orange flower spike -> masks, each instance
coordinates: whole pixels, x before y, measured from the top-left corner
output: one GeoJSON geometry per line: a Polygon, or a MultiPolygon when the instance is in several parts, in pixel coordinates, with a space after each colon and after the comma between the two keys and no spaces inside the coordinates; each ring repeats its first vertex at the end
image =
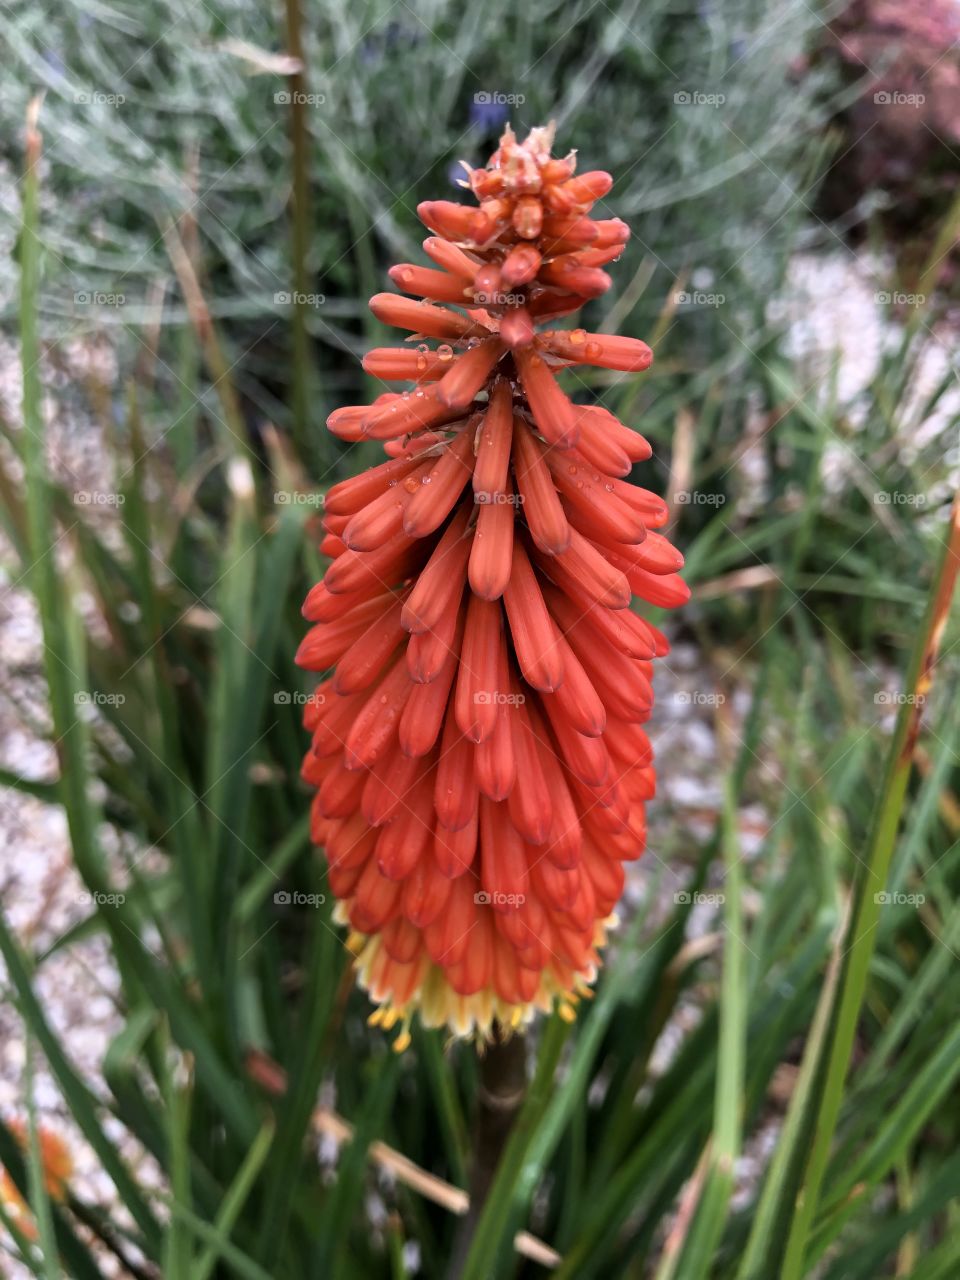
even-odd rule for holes
{"type": "Polygon", "coordinates": [[[332,563],[303,606],[310,628],[297,654],[300,665],[325,674],[304,714],[312,740],[301,775],[315,790],[310,837],[325,848],[336,922],[350,926],[358,980],[379,1007],[372,1019],[386,1029],[403,1023],[395,1048],[407,1046],[411,1019],[483,1039],[557,1006],[568,1019],[594,975],[624,881],[623,863],[641,855],[646,837],[645,805],[654,792],[652,750],[641,726],[652,714],[651,660],[669,651],[664,635],[629,607],[634,596],[661,608],[681,605],[689,593],[677,574],[683,559],[660,533],[669,513],[662,499],[625,479],[652,452],[645,440],[599,405],[576,405],[563,384],[565,368],[584,365],[638,375],[651,364],[650,347],[636,339],[555,326],[612,283],[603,268],[620,256],[630,232],[618,218],[595,219],[590,209],[611,190],[611,176],[598,170],[575,176],[575,155],[552,156],[553,128],[534,129],[521,143],[508,128],[486,168],[466,170],[474,205],[430,200],[419,207],[430,266],[401,262],[389,272],[400,293],[379,293],[369,304],[379,320],[409,332],[408,346],[375,348],[363,360],[368,374],[403,387],[331,415],[327,426],[344,441],[382,440],[387,461],[333,487],[326,496],[321,547],[332,563]]]}
{"type": "Polygon", "coordinates": [[[513,397],[509,383],[504,380],[495,385],[490,395],[489,405],[477,441],[473,486],[478,501],[488,501],[506,491],[513,432],[513,397]]]}

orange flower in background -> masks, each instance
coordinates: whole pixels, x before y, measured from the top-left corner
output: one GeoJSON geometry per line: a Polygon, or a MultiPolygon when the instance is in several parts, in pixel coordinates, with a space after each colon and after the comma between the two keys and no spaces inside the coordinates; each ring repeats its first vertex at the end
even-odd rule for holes
{"type": "Polygon", "coordinates": [[[664,501],[625,479],[651,452],[645,440],[601,407],[573,404],[557,375],[580,365],[632,372],[648,368],[653,353],[639,340],[549,327],[610,287],[604,266],[619,256],[630,233],[624,222],[587,216],[613,183],[606,172],[575,173],[575,159],[551,156],[552,129],[534,129],[522,144],[507,130],[486,168],[467,172],[478,207],[437,200],[419,205],[431,267],[401,264],[389,275],[412,298],[380,293],[369,304],[379,319],[409,331],[416,346],[371,350],[363,367],[376,378],[413,386],[331,414],[328,428],[345,441],[382,440],[389,460],[333,487],[326,496],[322,550],[333,561],[302,610],[313,626],[297,651],[300,666],[330,675],[318,685],[304,718],[313,740],[302,775],[314,788],[311,839],[325,848],[337,919],[349,925],[361,983],[379,1008],[373,1021],[404,1026],[395,1048],[409,1043],[409,1019],[485,1037],[494,1022],[515,1027],[557,1004],[566,1017],[592,980],[624,881],[623,863],[640,857],[645,845],[645,803],[654,793],[653,755],[643,727],[652,710],[652,660],[669,649],[662,633],[630,609],[633,596],[659,607],[679,606],[690,594],[677,574],[683,558],[657,530],[668,520],[664,501]]]}
{"type": "MultiPolygon", "coordinates": [[[[60,1136],[51,1130],[40,1127],[38,1133],[41,1160],[47,1193],[53,1200],[64,1201],[67,1183],[73,1172],[73,1161],[68,1149],[60,1136]]],[[[0,1200],[15,1223],[27,1238],[35,1241],[38,1233],[29,1207],[7,1170],[0,1166],[0,1200]]],[[[7,1127],[26,1154],[29,1143],[27,1128],[24,1122],[18,1119],[7,1121],[7,1127]]]]}

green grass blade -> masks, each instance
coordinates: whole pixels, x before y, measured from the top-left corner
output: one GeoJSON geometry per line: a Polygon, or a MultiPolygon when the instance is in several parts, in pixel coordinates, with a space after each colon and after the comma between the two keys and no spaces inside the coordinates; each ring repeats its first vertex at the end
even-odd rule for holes
{"type": "Polygon", "coordinates": [[[234,1179],[225,1192],[213,1224],[217,1237],[216,1243],[211,1239],[209,1246],[197,1260],[190,1274],[190,1280],[206,1280],[212,1273],[219,1257],[225,1256],[224,1248],[250,1194],[273,1140],[275,1126],[272,1119],[265,1122],[246,1155],[234,1179]]]}
{"type": "Polygon", "coordinates": [[[947,619],[960,566],[960,498],[954,500],[951,524],[945,536],[939,564],[933,576],[925,619],[918,631],[905,683],[909,696],[901,706],[887,758],[874,824],[868,843],[865,872],[857,888],[835,1022],[830,1029],[825,1076],[817,1110],[815,1131],[802,1189],[790,1227],[783,1269],[783,1280],[802,1280],[807,1243],[816,1213],[843,1096],[843,1091],[876,939],[880,903],[900,823],[922,707],[928,693],[939,644],[947,619]]]}
{"type": "Polygon", "coordinates": [[[719,1019],[718,1061],[715,1087],[713,1133],[705,1151],[705,1177],[688,1232],[676,1251],[665,1250],[663,1262],[656,1274],[656,1280],[702,1280],[709,1275],[724,1228],[734,1184],[734,1168],[741,1149],[741,1130],[743,1119],[745,1034],[746,1030],[745,942],[743,932],[741,853],[737,836],[737,808],[732,786],[727,785],[723,825],[724,883],[724,932],[719,1019]]]}

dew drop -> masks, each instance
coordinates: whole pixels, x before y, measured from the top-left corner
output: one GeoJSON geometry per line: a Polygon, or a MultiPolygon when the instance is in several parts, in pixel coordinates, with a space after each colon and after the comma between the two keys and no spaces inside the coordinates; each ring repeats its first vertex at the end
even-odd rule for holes
{"type": "Polygon", "coordinates": [[[602,353],[602,348],[600,344],[596,342],[588,342],[585,347],[585,354],[591,358],[598,358],[602,353]]]}
{"type": "Polygon", "coordinates": [[[574,330],[570,333],[569,338],[571,343],[577,345],[584,343],[586,336],[586,331],[580,328],[574,330]]]}
{"type": "Polygon", "coordinates": [[[448,344],[441,344],[437,350],[437,356],[442,361],[448,361],[453,358],[453,348],[448,344]]]}
{"type": "Polygon", "coordinates": [[[417,345],[417,350],[420,354],[425,355],[429,352],[429,347],[427,343],[421,343],[417,345]]]}

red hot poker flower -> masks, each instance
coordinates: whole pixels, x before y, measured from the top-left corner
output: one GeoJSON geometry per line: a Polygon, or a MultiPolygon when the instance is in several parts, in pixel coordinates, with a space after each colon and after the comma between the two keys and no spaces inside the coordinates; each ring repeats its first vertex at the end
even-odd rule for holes
{"type": "Polygon", "coordinates": [[[302,774],[313,787],[312,840],[325,849],[339,921],[349,925],[361,983],[378,1006],[373,1022],[404,1025],[395,1047],[408,1044],[410,1018],[485,1037],[494,1023],[516,1027],[556,1002],[567,1017],[591,983],[624,881],[623,863],[641,856],[645,840],[644,804],[654,793],[652,753],[642,724],[650,717],[652,660],[669,648],[661,632],[630,610],[633,596],[662,608],[686,602],[680,555],[657,530],[668,518],[663,500],[627,481],[633,464],[650,456],[648,443],[603,408],[575,405],[557,375],[579,364],[636,373],[648,367],[653,353],[640,340],[551,327],[610,286],[604,267],[619,256],[630,233],[619,219],[593,220],[589,209],[613,184],[605,172],[575,173],[574,159],[551,156],[552,129],[534,129],[522,144],[507,130],[485,169],[467,171],[479,208],[432,200],[417,211],[432,234],[423,242],[432,267],[401,263],[389,275],[410,298],[383,292],[369,304],[379,319],[410,332],[417,346],[373,350],[363,362],[368,374],[411,387],[332,414],[327,426],[344,440],[382,439],[389,460],[333,487],[326,498],[322,549],[333,561],[303,606],[312,627],[297,652],[301,666],[328,674],[309,703],[304,723],[313,736],[302,774]]]}

